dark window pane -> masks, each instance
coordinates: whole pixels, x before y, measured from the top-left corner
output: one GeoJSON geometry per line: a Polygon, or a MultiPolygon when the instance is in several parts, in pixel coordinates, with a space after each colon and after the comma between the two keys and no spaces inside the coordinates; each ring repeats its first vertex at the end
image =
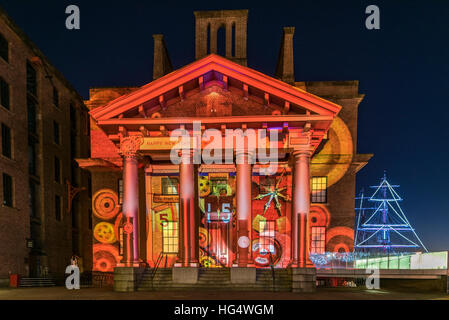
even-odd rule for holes
{"type": "Polygon", "coordinates": [[[8,62],[9,58],[9,46],[8,42],[4,37],[4,36],[0,34],[0,55],[4,60],[8,62]]]}
{"type": "Polygon", "coordinates": [[[11,158],[12,156],[12,147],[11,149],[12,144],[11,133],[11,129],[7,126],[3,124],[1,125],[2,143],[2,154],[6,157],[11,158]]]}
{"type": "Polygon", "coordinates": [[[37,77],[36,72],[32,65],[28,62],[27,63],[27,92],[32,94],[32,95],[36,97],[37,95],[37,77]]]}
{"type": "Polygon", "coordinates": [[[38,216],[37,211],[37,185],[32,181],[30,181],[29,186],[30,191],[29,195],[30,209],[30,216],[32,217],[36,217],[38,216]]]}
{"type": "Polygon", "coordinates": [[[312,180],[311,201],[313,203],[326,203],[327,201],[327,177],[313,177],[312,180]]]}
{"type": "Polygon", "coordinates": [[[0,79],[0,104],[4,107],[9,110],[10,108],[10,93],[9,84],[1,78],[0,79]]]}
{"type": "Polygon", "coordinates": [[[36,144],[30,141],[28,147],[28,163],[29,173],[33,175],[36,175],[36,144]]]}
{"type": "Polygon", "coordinates": [[[14,206],[13,205],[13,184],[12,177],[7,174],[3,173],[3,205],[10,207],[14,206]]]}
{"type": "Polygon", "coordinates": [[[28,124],[28,131],[31,133],[36,133],[37,128],[36,121],[37,112],[36,107],[37,107],[36,104],[32,98],[28,98],[27,101],[28,124]]]}
{"type": "Polygon", "coordinates": [[[54,160],[54,178],[56,182],[60,182],[60,172],[61,170],[60,165],[60,161],[58,157],[55,157],[54,160]]]}
{"type": "Polygon", "coordinates": [[[53,89],[53,102],[56,107],[59,107],[59,95],[58,91],[54,86],[53,89]]]}
{"type": "Polygon", "coordinates": [[[57,221],[61,221],[61,197],[56,195],[55,198],[55,217],[57,221]]]}
{"type": "Polygon", "coordinates": [[[59,125],[55,120],[54,122],[54,142],[57,144],[61,143],[60,142],[60,132],[59,125]]]}
{"type": "Polygon", "coordinates": [[[70,105],[70,127],[72,131],[77,132],[77,120],[76,115],[77,117],[76,110],[76,109],[72,103],[70,105]]]}

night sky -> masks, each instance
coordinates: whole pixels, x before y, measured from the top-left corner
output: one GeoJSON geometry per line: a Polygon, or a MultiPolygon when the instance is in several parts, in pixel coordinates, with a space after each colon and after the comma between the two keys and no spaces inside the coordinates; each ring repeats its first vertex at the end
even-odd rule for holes
{"type": "Polygon", "coordinates": [[[366,95],[359,108],[358,152],[376,154],[367,166],[359,173],[357,190],[378,183],[385,169],[392,184],[400,184],[399,194],[404,197],[403,208],[425,245],[432,251],[449,249],[449,165],[449,130],[447,126],[449,119],[449,1],[296,1],[289,3],[282,1],[265,2],[223,1],[219,3],[186,1],[78,1],[48,1],[0,0],[0,4],[84,98],[88,98],[88,88],[96,86],[139,86],[152,81],[153,33],[164,33],[173,65],[176,69],[194,60],[194,10],[249,9],[248,32],[248,66],[270,75],[274,73],[283,26],[295,26],[295,75],[297,81],[312,80],[360,80],[359,92],[366,95]],[[79,5],[81,12],[81,30],[66,30],[65,25],[65,7],[71,4],[79,5]],[[381,30],[366,30],[365,25],[365,7],[374,3],[380,7],[381,30]]]}

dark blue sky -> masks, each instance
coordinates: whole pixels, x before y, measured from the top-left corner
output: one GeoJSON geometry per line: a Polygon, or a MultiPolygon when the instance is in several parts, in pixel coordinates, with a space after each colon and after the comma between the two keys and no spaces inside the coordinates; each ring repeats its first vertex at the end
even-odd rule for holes
{"type": "Polygon", "coordinates": [[[359,109],[358,153],[375,153],[369,164],[358,174],[358,189],[377,183],[386,169],[391,183],[402,185],[398,192],[404,197],[403,208],[423,241],[431,251],[449,249],[449,143],[449,105],[449,1],[291,1],[252,2],[238,1],[223,1],[219,3],[186,1],[88,1],[82,0],[62,1],[0,0],[0,4],[83,96],[87,99],[88,87],[142,85],[152,80],[152,33],[164,33],[175,69],[194,61],[194,10],[235,9],[249,9],[248,34],[248,66],[268,74],[273,74],[283,26],[295,26],[295,80],[360,80],[360,93],[367,94],[359,109]],[[81,31],[65,30],[65,7],[70,4],[79,5],[81,12],[81,31]],[[379,5],[381,15],[381,29],[372,31],[365,29],[365,7],[371,4],[379,5]]]}

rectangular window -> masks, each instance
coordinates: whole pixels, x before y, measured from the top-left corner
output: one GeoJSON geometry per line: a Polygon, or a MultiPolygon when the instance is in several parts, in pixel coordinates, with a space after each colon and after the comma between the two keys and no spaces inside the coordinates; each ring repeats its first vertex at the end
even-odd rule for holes
{"type": "Polygon", "coordinates": [[[76,134],[77,130],[77,118],[76,109],[73,104],[74,103],[70,103],[70,127],[71,131],[75,132],[76,134]]]}
{"type": "Polygon", "coordinates": [[[57,89],[55,88],[57,87],[53,87],[53,104],[57,107],[59,107],[59,93],[57,89]]]}
{"type": "Polygon", "coordinates": [[[2,57],[7,63],[9,60],[9,44],[6,38],[1,34],[0,35],[0,57],[2,57]]]}
{"type": "Polygon", "coordinates": [[[275,254],[274,250],[275,250],[274,246],[275,230],[275,221],[273,220],[263,220],[259,221],[259,236],[260,234],[259,240],[260,250],[268,253],[270,257],[270,264],[272,261],[272,255],[275,254]]]}
{"type": "Polygon", "coordinates": [[[55,197],[55,217],[57,221],[61,221],[62,216],[61,203],[61,197],[57,195],[55,197]]]}
{"type": "Polygon", "coordinates": [[[32,181],[30,181],[29,184],[29,192],[30,212],[30,216],[32,217],[36,217],[38,216],[37,211],[37,190],[38,188],[36,184],[32,181]]]}
{"type": "Polygon", "coordinates": [[[3,204],[4,206],[13,207],[13,180],[11,176],[5,173],[3,173],[3,204]]]}
{"type": "Polygon", "coordinates": [[[169,221],[162,227],[162,231],[163,253],[165,254],[174,254],[178,253],[178,223],[175,221],[169,221]]]}
{"type": "Polygon", "coordinates": [[[60,144],[60,128],[59,123],[58,123],[55,121],[53,122],[54,126],[54,141],[56,144],[60,144]]]}
{"type": "Polygon", "coordinates": [[[10,93],[9,84],[2,78],[0,78],[0,105],[9,110],[10,108],[10,93]]]}
{"type": "Polygon", "coordinates": [[[178,193],[178,179],[174,178],[166,177],[167,178],[162,178],[162,194],[165,195],[177,195],[178,193]]]}
{"type": "Polygon", "coordinates": [[[11,129],[7,126],[5,124],[1,124],[2,144],[2,155],[9,158],[12,158],[12,142],[11,129]]]}
{"type": "Polygon", "coordinates": [[[29,141],[28,148],[28,165],[29,173],[33,175],[36,175],[37,170],[36,155],[36,145],[33,141],[29,141]]]}
{"type": "Polygon", "coordinates": [[[119,200],[119,204],[122,204],[123,202],[124,187],[123,183],[123,179],[119,179],[118,182],[118,192],[119,200]]]}
{"type": "Polygon", "coordinates": [[[327,201],[327,177],[312,177],[311,199],[312,204],[313,203],[326,203],[327,201]]]}
{"type": "Polygon", "coordinates": [[[60,161],[58,157],[54,157],[54,178],[56,182],[60,183],[61,179],[61,172],[60,161]]]}
{"type": "Polygon", "coordinates": [[[35,97],[37,97],[37,74],[30,62],[27,62],[27,92],[31,94],[35,97]]]}
{"type": "Polygon", "coordinates": [[[37,105],[33,98],[27,98],[27,106],[28,126],[28,131],[31,133],[36,133],[37,129],[37,125],[36,121],[37,115],[37,105]]]}
{"type": "Polygon", "coordinates": [[[325,227],[312,227],[311,230],[311,242],[310,253],[323,254],[325,251],[325,227]]]}

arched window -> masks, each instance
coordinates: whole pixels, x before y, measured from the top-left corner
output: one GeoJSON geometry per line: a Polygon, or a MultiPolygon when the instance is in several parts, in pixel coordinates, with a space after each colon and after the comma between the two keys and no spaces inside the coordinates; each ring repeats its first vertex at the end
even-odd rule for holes
{"type": "Polygon", "coordinates": [[[225,46],[226,42],[226,33],[225,26],[223,25],[219,27],[217,31],[217,54],[221,56],[225,56],[226,54],[226,50],[225,46]]]}
{"type": "Polygon", "coordinates": [[[231,53],[232,57],[235,57],[236,53],[236,28],[235,21],[232,25],[232,37],[231,46],[232,50],[231,53]]]}
{"type": "Polygon", "coordinates": [[[207,54],[210,54],[211,50],[210,48],[211,44],[211,28],[210,24],[208,24],[207,29],[207,44],[206,42],[207,48],[207,54]]]}
{"type": "Polygon", "coordinates": [[[0,55],[4,60],[8,62],[9,60],[9,46],[8,42],[1,33],[0,36],[0,55]]]}

